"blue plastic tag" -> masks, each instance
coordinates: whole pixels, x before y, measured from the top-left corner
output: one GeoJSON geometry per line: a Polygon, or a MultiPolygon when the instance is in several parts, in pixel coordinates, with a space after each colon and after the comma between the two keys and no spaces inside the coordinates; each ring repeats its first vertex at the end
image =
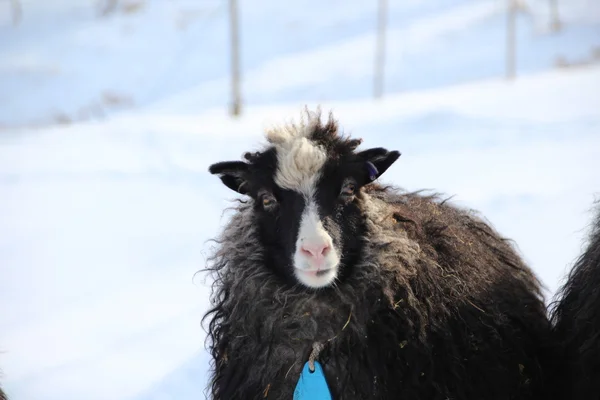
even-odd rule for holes
{"type": "Polygon", "coordinates": [[[369,161],[366,162],[370,180],[373,181],[376,179],[379,172],[375,165],[369,161]]]}
{"type": "Polygon", "coordinates": [[[306,362],[304,366],[294,392],[293,400],[332,400],[331,394],[328,387],[322,368],[319,362],[315,360],[314,365],[314,372],[310,371],[308,362],[306,362]]]}

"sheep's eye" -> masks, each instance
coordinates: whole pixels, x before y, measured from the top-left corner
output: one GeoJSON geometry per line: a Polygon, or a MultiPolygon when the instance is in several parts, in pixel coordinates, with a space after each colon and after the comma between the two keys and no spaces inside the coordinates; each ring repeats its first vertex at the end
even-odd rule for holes
{"type": "Polygon", "coordinates": [[[349,199],[353,197],[355,194],[356,189],[356,185],[352,182],[348,182],[344,184],[340,193],[340,196],[345,199],[349,199]]]}
{"type": "Polygon", "coordinates": [[[262,204],[265,209],[268,209],[275,205],[277,202],[274,196],[270,194],[264,194],[262,197],[262,204]]]}

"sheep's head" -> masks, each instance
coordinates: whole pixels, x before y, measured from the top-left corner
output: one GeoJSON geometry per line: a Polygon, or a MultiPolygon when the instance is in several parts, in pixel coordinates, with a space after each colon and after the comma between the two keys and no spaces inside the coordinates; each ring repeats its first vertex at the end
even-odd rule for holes
{"type": "Polygon", "coordinates": [[[355,152],[362,140],[343,138],[338,135],[336,122],[331,119],[324,126],[317,115],[298,126],[292,125],[267,132],[268,147],[264,151],[244,154],[245,161],[227,161],[210,165],[209,172],[217,175],[228,188],[252,198],[261,242],[268,266],[282,276],[301,283],[310,288],[320,288],[328,286],[351,270],[361,253],[365,228],[363,214],[360,208],[362,195],[361,188],[381,176],[400,156],[400,152],[377,148],[355,152]]]}

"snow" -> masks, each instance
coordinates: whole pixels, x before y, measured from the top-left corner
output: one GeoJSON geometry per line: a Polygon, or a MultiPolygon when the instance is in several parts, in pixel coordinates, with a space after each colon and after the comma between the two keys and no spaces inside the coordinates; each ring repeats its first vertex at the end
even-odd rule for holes
{"type": "MultiPolygon", "coordinates": [[[[478,209],[503,235],[512,238],[546,286],[548,301],[581,248],[600,185],[600,64],[553,70],[551,60],[559,54],[578,59],[599,44],[600,21],[595,4],[579,0],[560,7],[570,25],[558,34],[533,34],[528,17],[521,18],[519,79],[511,82],[502,79],[503,3],[499,1],[394,2],[391,6],[385,98],[370,100],[374,7],[334,1],[326,7],[312,0],[289,3],[241,1],[244,55],[244,115],[234,120],[225,114],[228,97],[225,6],[220,1],[149,1],[136,13],[97,18],[90,7],[75,0],[25,1],[22,26],[0,25],[0,144],[0,381],[12,399],[99,399],[147,400],[204,398],[208,363],[201,318],[207,306],[209,283],[200,273],[210,249],[209,241],[228,218],[223,212],[235,195],[206,171],[211,162],[235,158],[259,145],[264,127],[296,118],[304,104],[333,111],[346,132],[365,138],[363,146],[384,146],[404,153],[382,179],[412,189],[430,188],[453,196],[455,204],[478,209]],[[102,103],[105,91],[131,98],[132,105],[102,103]],[[74,120],[69,124],[53,124],[57,112],[74,120]]],[[[531,2],[539,24],[542,5],[531,2]]],[[[0,6],[0,24],[9,20],[0,6]]]]}
{"type": "MultiPolygon", "coordinates": [[[[209,107],[227,107],[229,92],[228,22],[226,2],[214,0],[126,0],[144,4],[134,12],[120,13],[101,18],[89,3],[72,0],[52,0],[54,7],[49,6],[50,1],[30,0],[24,2],[22,24],[14,28],[6,21],[0,29],[0,127],[43,125],[60,121],[97,120],[130,108],[150,107],[161,112],[198,113],[209,107]]],[[[334,101],[365,98],[371,94],[374,53],[374,34],[377,17],[375,3],[362,2],[349,7],[341,0],[331,1],[326,8],[318,0],[303,0],[284,4],[274,0],[240,0],[240,10],[243,95],[246,104],[263,105],[291,101],[334,101]]],[[[504,73],[505,41],[505,0],[441,0],[426,2],[416,1],[390,2],[388,27],[385,81],[387,93],[414,91],[500,76],[504,73]]],[[[600,32],[600,3],[583,0],[570,0],[559,8],[569,18],[560,34],[537,33],[533,24],[549,25],[546,8],[537,2],[532,5],[532,14],[521,14],[517,22],[517,73],[540,72],[552,67],[560,55],[570,62],[588,58],[597,45],[600,32]]]]}

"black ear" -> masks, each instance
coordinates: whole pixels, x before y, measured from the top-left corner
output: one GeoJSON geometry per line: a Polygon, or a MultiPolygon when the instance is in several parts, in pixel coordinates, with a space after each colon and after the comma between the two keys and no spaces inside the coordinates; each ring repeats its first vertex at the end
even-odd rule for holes
{"type": "Polygon", "coordinates": [[[241,194],[247,194],[249,189],[247,184],[248,170],[248,164],[241,161],[228,161],[212,164],[209,168],[209,172],[212,174],[217,174],[223,183],[229,188],[241,194]]]}
{"type": "Polygon", "coordinates": [[[400,157],[401,153],[397,151],[389,151],[384,148],[373,148],[357,153],[357,156],[364,161],[367,180],[368,183],[377,179],[400,157]]]}

